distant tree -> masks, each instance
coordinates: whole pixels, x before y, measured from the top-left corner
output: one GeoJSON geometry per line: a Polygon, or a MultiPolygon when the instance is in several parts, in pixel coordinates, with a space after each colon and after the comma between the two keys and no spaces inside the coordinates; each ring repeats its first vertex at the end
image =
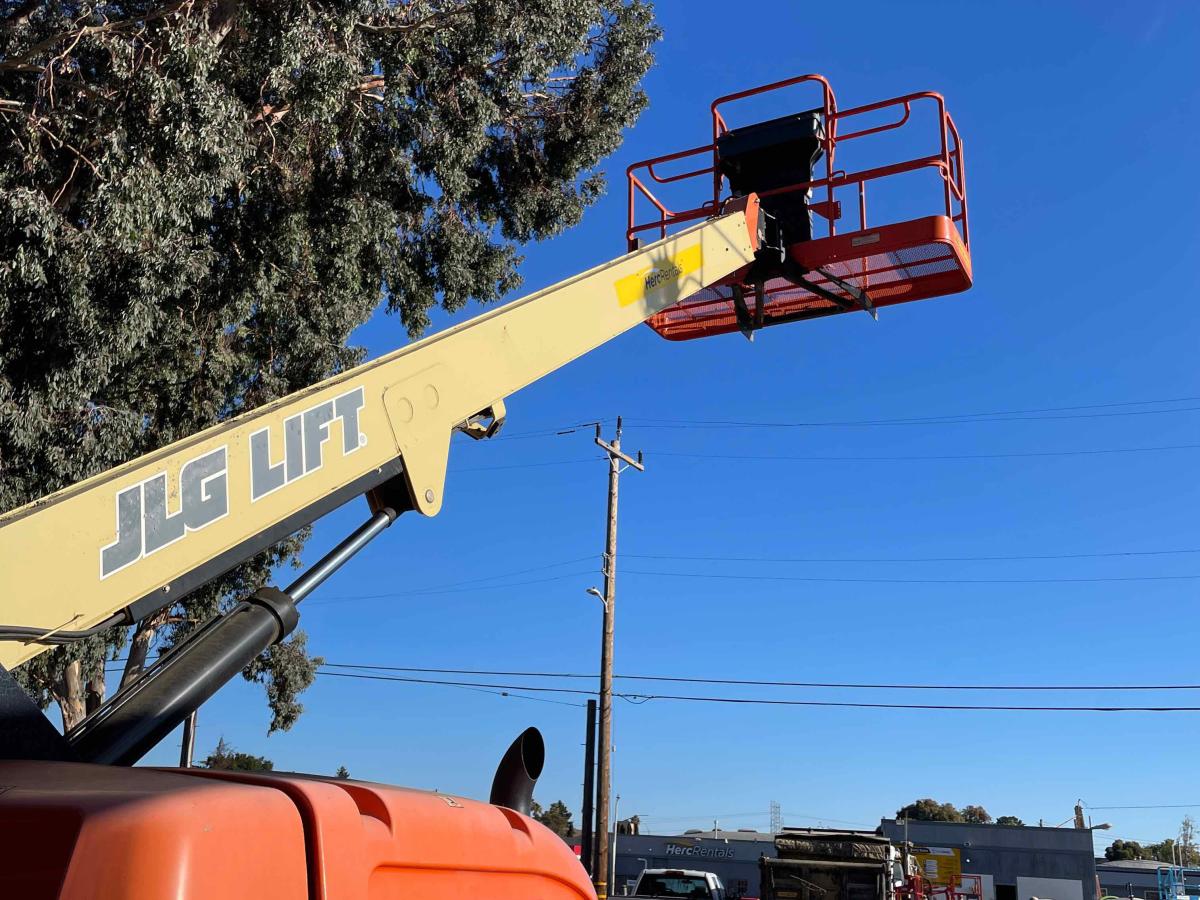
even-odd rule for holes
{"type": "Polygon", "coordinates": [[[569,840],[574,830],[574,826],[571,813],[567,806],[561,801],[556,801],[551,804],[548,809],[543,810],[535,801],[531,810],[531,816],[545,826],[565,840],[569,840]]]}
{"type": "Polygon", "coordinates": [[[1195,865],[1200,858],[1200,853],[1198,853],[1194,834],[1195,828],[1193,820],[1190,816],[1185,816],[1181,823],[1178,845],[1179,847],[1180,859],[1183,865],[1195,865]]]}
{"type": "Polygon", "coordinates": [[[344,766],[339,766],[335,774],[335,777],[341,779],[350,779],[350,773],[348,769],[344,766]]]}
{"type": "Polygon", "coordinates": [[[961,810],[961,816],[963,821],[967,823],[978,824],[987,824],[992,822],[992,817],[982,806],[976,805],[968,805],[961,810]]]}
{"type": "Polygon", "coordinates": [[[222,737],[213,751],[202,761],[201,766],[211,769],[243,771],[272,771],[274,766],[272,761],[264,757],[236,751],[230,745],[226,743],[222,737]]]}
{"type": "Polygon", "coordinates": [[[896,818],[917,821],[932,821],[961,822],[965,821],[962,813],[951,803],[940,803],[930,798],[924,798],[913,802],[897,810],[896,818]]]}
{"type": "Polygon", "coordinates": [[[1182,861],[1183,865],[1192,866],[1200,864],[1200,854],[1197,850],[1192,832],[1193,826],[1190,817],[1186,817],[1182,823],[1179,838],[1167,838],[1160,842],[1145,845],[1143,849],[1145,855],[1141,858],[1146,858],[1168,863],[1182,861]]]}
{"type": "Polygon", "coordinates": [[[1104,855],[1106,860],[1112,861],[1142,859],[1152,858],[1141,844],[1135,841],[1128,841],[1117,839],[1105,849],[1104,855]]]}
{"type": "Polygon", "coordinates": [[[1177,854],[1177,846],[1176,841],[1172,838],[1167,838],[1162,841],[1148,844],[1144,846],[1145,858],[1156,860],[1162,862],[1172,862],[1176,860],[1177,854]]]}
{"type": "Polygon", "coordinates": [[[1019,817],[1008,815],[997,817],[995,824],[1006,826],[1024,826],[1025,824],[1019,817]]]}

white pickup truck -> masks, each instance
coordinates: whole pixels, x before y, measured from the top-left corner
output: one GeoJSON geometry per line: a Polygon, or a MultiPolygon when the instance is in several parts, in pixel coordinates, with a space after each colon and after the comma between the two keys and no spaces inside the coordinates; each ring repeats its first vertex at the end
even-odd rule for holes
{"type": "Polygon", "coordinates": [[[724,887],[719,877],[712,873],[696,870],[666,869],[644,869],[641,874],[632,896],[636,898],[655,898],[669,900],[725,900],[726,896],[724,887]]]}

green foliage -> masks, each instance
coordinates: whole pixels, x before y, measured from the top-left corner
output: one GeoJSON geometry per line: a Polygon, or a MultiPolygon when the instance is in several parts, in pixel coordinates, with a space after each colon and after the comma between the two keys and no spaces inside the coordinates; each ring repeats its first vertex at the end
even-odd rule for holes
{"type": "Polygon", "coordinates": [[[1200,855],[1194,845],[1186,846],[1173,838],[1168,838],[1162,841],[1145,845],[1142,858],[1151,859],[1166,863],[1179,863],[1182,857],[1183,865],[1194,866],[1200,863],[1200,855]]]}
{"type": "Polygon", "coordinates": [[[968,805],[961,809],[962,820],[967,823],[980,824],[987,824],[992,822],[992,816],[982,806],[974,805],[968,805]]]}
{"type": "Polygon", "coordinates": [[[1167,838],[1162,841],[1145,845],[1144,850],[1147,858],[1163,862],[1174,862],[1177,855],[1177,844],[1175,840],[1171,838],[1167,838]]]}
{"type": "Polygon", "coordinates": [[[268,733],[290,729],[303,711],[303,707],[295,698],[315,680],[318,667],[324,663],[323,657],[309,657],[306,651],[307,638],[304,632],[298,631],[288,640],[270,647],[247,667],[243,674],[247,679],[264,684],[269,705],[273,714],[268,733]]]}
{"type": "Polygon", "coordinates": [[[908,819],[916,821],[931,821],[964,822],[963,814],[951,803],[940,803],[930,798],[922,798],[899,809],[896,814],[896,819],[908,819]]]}
{"type": "Polygon", "coordinates": [[[534,800],[531,809],[531,817],[564,839],[564,841],[569,841],[575,829],[570,811],[563,801],[555,801],[545,810],[534,800]]]}
{"type": "Polygon", "coordinates": [[[1200,854],[1194,836],[1194,823],[1190,816],[1185,816],[1181,824],[1178,838],[1167,838],[1162,841],[1143,845],[1138,842],[1117,839],[1105,849],[1105,858],[1109,860],[1144,859],[1191,866],[1200,865],[1200,854]]]}
{"type": "Polygon", "coordinates": [[[997,817],[995,824],[1007,826],[1024,826],[1025,824],[1019,817],[1008,815],[997,817]]]}
{"type": "Polygon", "coordinates": [[[344,766],[339,766],[335,774],[335,777],[341,779],[348,779],[351,777],[348,769],[344,766]]]}
{"type": "MultiPolygon", "coordinates": [[[[950,803],[941,803],[931,798],[924,798],[915,801],[897,810],[896,819],[909,819],[915,821],[937,821],[979,824],[987,824],[993,822],[992,817],[983,806],[973,805],[964,806],[961,810],[950,803]]],[[[999,824],[1023,824],[1020,820],[1006,815],[999,824]]]]}
{"type": "Polygon", "coordinates": [[[1106,860],[1114,861],[1121,860],[1147,859],[1152,858],[1139,842],[1117,839],[1105,849],[1104,855],[1106,860]]]}
{"type": "Polygon", "coordinates": [[[244,771],[270,771],[275,767],[272,761],[264,757],[236,751],[221,737],[215,749],[199,764],[203,767],[214,769],[244,771]]]}
{"type": "MultiPolygon", "coordinates": [[[[0,0],[0,510],[9,510],[357,364],[362,356],[346,339],[382,303],[414,337],[429,325],[431,309],[459,310],[471,299],[492,302],[518,284],[516,244],[555,234],[576,223],[605,186],[597,167],[646,105],[640,86],[658,32],[644,0],[409,0],[403,4],[373,0],[199,0],[195,2],[0,0]]],[[[296,558],[306,535],[301,532],[173,607],[156,636],[158,650],[171,646],[211,614],[265,583],[275,568],[296,558]]],[[[63,674],[74,660],[92,685],[129,635],[118,633],[44,654],[24,667],[23,682],[44,705],[79,691],[63,674]]],[[[300,633],[250,666],[244,675],[265,684],[276,728],[288,728],[303,709],[295,700],[315,671],[300,633]]]]}

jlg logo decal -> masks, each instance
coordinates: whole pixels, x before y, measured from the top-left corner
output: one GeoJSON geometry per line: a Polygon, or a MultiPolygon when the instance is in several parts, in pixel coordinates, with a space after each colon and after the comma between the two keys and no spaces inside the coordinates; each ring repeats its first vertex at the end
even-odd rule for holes
{"type": "Polygon", "coordinates": [[[132,487],[120,491],[116,498],[117,540],[101,549],[101,575],[102,579],[218,520],[228,514],[227,448],[223,446],[183,464],[180,473],[179,510],[173,514],[167,511],[167,473],[161,472],[132,487]]]}
{"type": "MultiPolygon", "coordinates": [[[[100,549],[100,570],[101,580],[225,517],[230,510],[227,446],[221,446],[183,464],[179,472],[178,510],[168,511],[168,476],[165,470],[121,491],[116,496],[116,540],[100,549]]],[[[272,428],[263,428],[249,435],[250,499],[252,503],[322,467],[324,448],[331,438],[329,427],[335,419],[341,422],[341,454],[347,455],[366,445],[366,437],[360,430],[359,414],[364,404],[364,390],[360,387],[285,419],[282,432],[283,459],[272,464],[272,428]]]]}
{"type": "Polygon", "coordinates": [[[342,453],[347,456],[366,444],[366,436],[360,432],[359,413],[364,404],[364,392],[361,387],[284,420],[283,437],[283,461],[271,464],[271,428],[263,428],[251,434],[249,439],[251,463],[251,500],[255,501],[322,467],[324,444],[330,439],[329,424],[336,419],[341,421],[342,453]]]}

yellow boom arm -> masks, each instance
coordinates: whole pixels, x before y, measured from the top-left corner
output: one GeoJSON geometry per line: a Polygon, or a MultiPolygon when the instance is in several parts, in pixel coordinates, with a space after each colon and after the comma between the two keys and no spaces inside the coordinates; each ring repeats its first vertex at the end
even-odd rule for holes
{"type": "MultiPolygon", "coordinates": [[[[752,263],[756,247],[754,198],[744,206],[253,411],[220,424],[0,517],[0,622],[39,629],[34,638],[92,627],[125,609],[130,623],[193,589],[357,495],[368,494],[402,473],[407,490],[405,505],[431,517],[441,509],[451,435],[456,430],[484,437],[502,420],[504,398],[688,296],[752,263]]],[[[10,668],[46,649],[46,644],[27,637],[24,641],[0,641],[0,664],[10,668]]]]}

